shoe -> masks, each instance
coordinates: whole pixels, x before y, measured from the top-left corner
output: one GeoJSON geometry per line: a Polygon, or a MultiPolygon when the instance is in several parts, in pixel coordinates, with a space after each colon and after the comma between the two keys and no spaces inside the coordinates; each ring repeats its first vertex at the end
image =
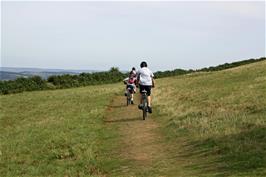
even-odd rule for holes
{"type": "Polygon", "coordinates": [[[142,109],[143,107],[142,103],[141,105],[140,103],[138,106],[139,109],[142,109]]]}
{"type": "Polygon", "coordinates": [[[131,100],[131,104],[134,104],[133,100],[131,100]]]}
{"type": "Polygon", "coordinates": [[[152,109],[149,105],[148,107],[148,112],[151,113],[152,113],[152,109]]]}

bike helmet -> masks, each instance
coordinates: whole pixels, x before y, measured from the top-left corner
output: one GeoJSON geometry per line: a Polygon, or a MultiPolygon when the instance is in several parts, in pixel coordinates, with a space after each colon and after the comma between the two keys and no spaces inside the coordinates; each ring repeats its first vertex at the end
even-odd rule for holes
{"type": "Polygon", "coordinates": [[[144,61],[142,62],[141,62],[140,66],[141,68],[146,67],[147,67],[147,63],[144,61]]]}

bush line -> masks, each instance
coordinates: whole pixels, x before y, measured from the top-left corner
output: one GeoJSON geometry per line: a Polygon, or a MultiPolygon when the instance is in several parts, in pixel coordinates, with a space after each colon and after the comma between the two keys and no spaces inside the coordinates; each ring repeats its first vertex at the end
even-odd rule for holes
{"type": "MultiPolygon", "coordinates": [[[[58,75],[50,76],[46,81],[39,76],[35,76],[27,78],[18,78],[15,80],[4,81],[0,81],[0,93],[1,95],[5,94],[18,93],[26,91],[49,90],[54,89],[58,89],[78,87],[82,86],[95,85],[116,83],[121,81],[128,76],[128,73],[124,73],[120,72],[118,68],[113,67],[108,71],[104,72],[90,73],[82,73],[78,75],[68,75],[70,74],[62,75],[58,75]]],[[[264,57],[257,59],[250,59],[231,63],[227,63],[220,65],[212,67],[204,68],[197,70],[191,70],[177,69],[170,71],[169,70],[165,71],[159,71],[154,74],[156,78],[161,78],[165,77],[182,75],[190,73],[202,71],[205,72],[217,71],[231,68],[252,63],[261,61],[266,60],[266,58],[264,57]]]]}

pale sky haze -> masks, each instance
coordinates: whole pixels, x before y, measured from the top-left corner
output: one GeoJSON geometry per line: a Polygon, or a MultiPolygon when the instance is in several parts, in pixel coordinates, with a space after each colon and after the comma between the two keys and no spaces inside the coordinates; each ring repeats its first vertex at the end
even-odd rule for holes
{"type": "Polygon", "coordinates": [[[244,59],[261,57],[265,56],[265,2],[213,2],[209,1],[195,2],[98,2],[81,1],[77,2],[71,1],[55,2],[57,1],[41,2],[26,1],[14,2],[1,1],[1,65],[9,67],[29,67],[67,69],[87,69],[106,70],[113,66],[117,66],[122,70],[127,70],[134,66],[138,67],[141,60],[146,60],[153,71],[179,68],[192,69],[205,67],[244,59]]]}

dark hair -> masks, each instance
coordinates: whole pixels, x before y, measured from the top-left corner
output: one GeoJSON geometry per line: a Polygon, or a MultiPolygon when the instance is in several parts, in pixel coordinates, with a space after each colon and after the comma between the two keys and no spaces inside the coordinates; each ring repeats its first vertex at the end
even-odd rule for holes
{"type": "Polygon", "coordinates": [[[132,70],[136,70],[134,66],[132,69],[132,70]]]}
{"type": "Polygon", "coordinates": [[[147,67],[147,63],[144,61],[142,62],[141,62],[140,66],[141,68],[146,67],[147,67]]]}

